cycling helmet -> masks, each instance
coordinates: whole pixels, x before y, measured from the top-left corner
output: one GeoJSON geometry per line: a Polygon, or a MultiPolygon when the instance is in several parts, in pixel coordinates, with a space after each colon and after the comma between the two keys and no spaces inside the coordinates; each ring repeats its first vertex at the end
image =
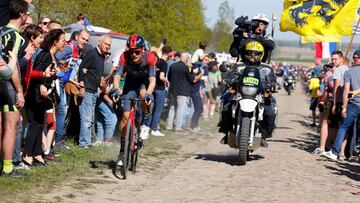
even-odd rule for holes
{"type": "Polygon", "coordinates": [[[269,23],[269,19],[265,16],[267,15],[262,14],[259,14],[255,15],[252,19],[252,21],[258,21],[262,22],[266,25],[270,24],[269,23]]]}
{"type": "Polygon", "coordinates": [[[245,46],[245,59],[248,63],[255,64],[259,64],[264,55],[264,48],[262,44],[260,42],[256,41],[249,41],[245,46]]]}
{"type": "Polygon", "coordinates": [[[127,41],[127,47],[130,49],[134,49],[143,48],[145,45],[145,41],[143,37],[140,35],[134,34],[132,35],[131,35],[127,41]]]}

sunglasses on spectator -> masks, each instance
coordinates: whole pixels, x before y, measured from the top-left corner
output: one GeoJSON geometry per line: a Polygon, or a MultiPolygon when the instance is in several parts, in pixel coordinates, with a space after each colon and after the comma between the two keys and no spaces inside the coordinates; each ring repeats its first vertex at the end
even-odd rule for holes
{"type": "Polygon", "coordinates": [[[45,26],[49,24],[49,22],[42,22],[42,25],[46,25],[45,26]]]}
{"type": "Polygon", "coordinates": [[[137,55],[140,55],[141,54],[141,50],[131,50],[130,53],[130,55],[135,55],[133,54],[137,55]]]}
{"type": "Polygon", "coordinates": [[[353,60],[355,60],[359,59],[359,57],[353,57],[353,60]]]}

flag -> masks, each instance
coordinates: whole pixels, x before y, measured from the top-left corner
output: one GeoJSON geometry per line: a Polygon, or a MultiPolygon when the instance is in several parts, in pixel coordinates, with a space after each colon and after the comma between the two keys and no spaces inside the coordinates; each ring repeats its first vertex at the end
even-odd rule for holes
{"type": "Polygon", "coordinates": [[[315,45],[315,58],[318,59],[330,59],[331,57],[331,53],[336,50],[336,43],[334,42],[316,42],[315,45]]]}
{"type": "Polygon", "coordinates": [[[359,0],[284,0],[284,8],[281,19],[280,26],[280,30],[284,32],[291,31],[304,36],[313,36],[317,35],[330,36],[350,36],[352,33],[352,25],[357,8],[359,4],[359,0]]]}
{"type": "Polygon", "coordinates": [[[301,36],[301,43],[303,44],[307,43],[324,42],[341,42],[341,36],[328,36],[316,35],[314,36],[301,36]]]}

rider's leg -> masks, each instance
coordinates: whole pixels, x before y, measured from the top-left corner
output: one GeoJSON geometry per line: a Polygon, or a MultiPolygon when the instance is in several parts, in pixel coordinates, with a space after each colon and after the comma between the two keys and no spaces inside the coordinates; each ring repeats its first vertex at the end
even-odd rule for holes
{"type": "Polygon", "coordinates": [[[121,143],[120,148],[120,152],[123,152],[124,150],[124,144],[126,131],[127,129],[126,130],[128,120],[130,113],[131,112],[123,112],[120,124],[120,130],[121,134],[120,143],[121,143]]]}

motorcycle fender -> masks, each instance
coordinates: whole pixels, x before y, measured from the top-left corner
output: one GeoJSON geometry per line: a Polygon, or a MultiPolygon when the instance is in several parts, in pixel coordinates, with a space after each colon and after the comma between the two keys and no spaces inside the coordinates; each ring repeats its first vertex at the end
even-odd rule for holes
{"type": "Polygon", "coordinates": [[[249,113],[254,111],[257,105],[258,105],[257,101],[250,99],[241,99],[239,102],[241,111],[249,113]]]}

